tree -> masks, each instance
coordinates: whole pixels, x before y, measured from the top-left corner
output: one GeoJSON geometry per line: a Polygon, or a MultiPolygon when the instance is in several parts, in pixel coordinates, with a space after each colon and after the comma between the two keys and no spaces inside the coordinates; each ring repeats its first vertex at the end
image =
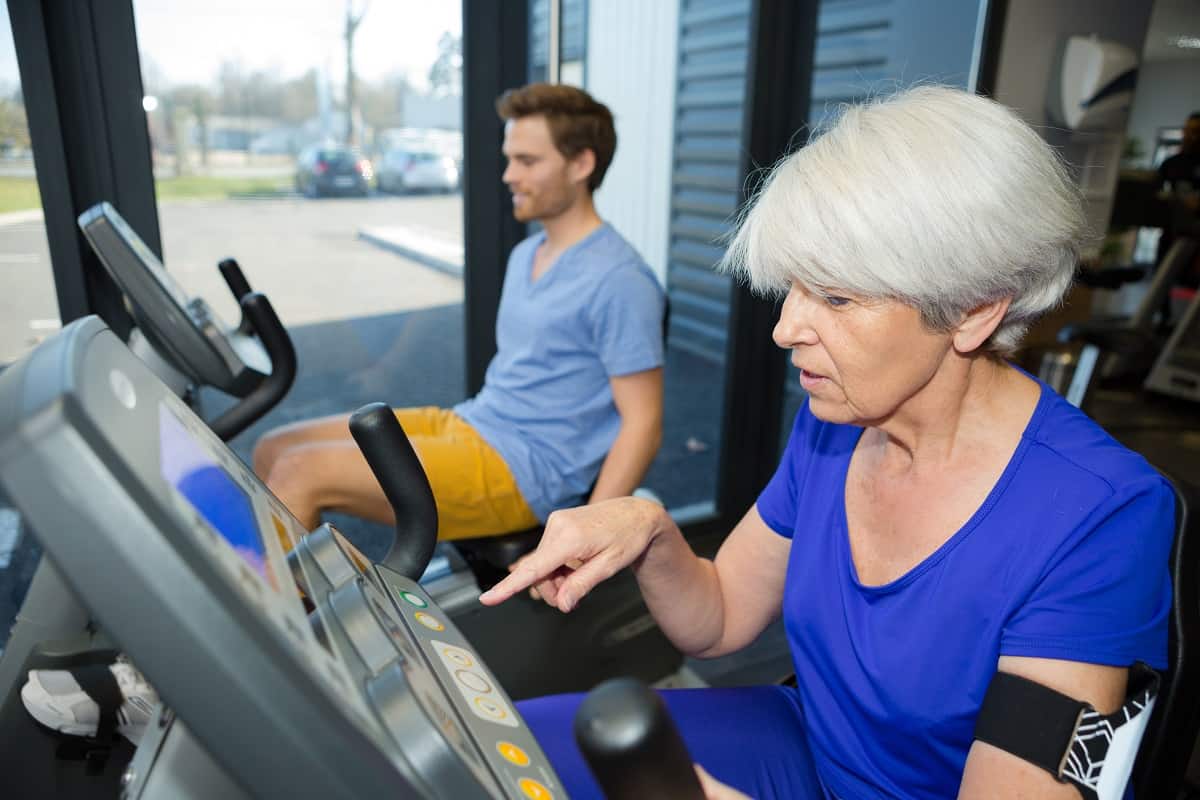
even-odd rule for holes
{"type": "Polygon", "coordinates": [[[441,95],[462,95],[462,60],[461,37],[445,31],[440,38],[438,44],[438,54],[429,71],[428,77],[433,93],[441,95]]]}
{"type": "Polygon", "coordinates": [[[25,109],[20,89],[9,91],[3,91],[0,97],[0,154],[6,153],[14,149],[24,150],[30,148],[30,139],[25,109]]]}
{"type": "Polygon", "coordinates": [[[360,103],[362,119],[364,123],[377,131],[383,129],[402,126],[403,122],[403,103],[408,84],[404,76],[400,74],[394,74],[376,84],[364,83],[360,88],[361,99],[360,103]]]}
{"type": "Polygon", "coordinates": [[[346,57],[346,115],[347,119],[345,144],[352,147],[358,143],[355,128],[355,113],[356,109],[355,94],[355,76],[353,64],[353,42],[354,36],[366,13],[366,4],[356,16],[353,12],[353,0],[347,0],[345,23],[346,57]]]}
{"type": "Polygon", "coordinates": [[[188,135],[186,129],[178,123],[175,111],[188,112],[194,118],[198,131],[198,138],[200,149],[200,164],[207,167],[209,161],[208,136],[209,117],[216,107],[216,101],[207,87],[193,84],[186,84],[172,89],[164,100],[164,109],[169,109],[168,124],[171,128],[175,142],[177,154],[177,172],[182,174],[184,167],[184,156],[190,143],[182,140],[188,135]]]}

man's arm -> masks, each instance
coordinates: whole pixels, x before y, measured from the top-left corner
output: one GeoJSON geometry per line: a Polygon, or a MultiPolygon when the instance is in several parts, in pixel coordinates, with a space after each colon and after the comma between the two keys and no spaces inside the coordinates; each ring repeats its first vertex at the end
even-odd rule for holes
{"type": "MultiPolygon", "coordinates": [[[[1044,800],[1079,800],[1080,794],[1073,784],[1059,782],[1047,772],[1005,751],[980,741],[974,741],[970,749],[959,794],[959,800],[986,800],[1017,797],[1044,800]]],[[[1128,675],[1128,669],[1052,659],[1000,656],[998,670],[1035,681],[1068,696],[1088,702],[1102,714],[1109,714],[1120,708],[1124,697],[1128,675]]]]}
{"type": "Polygon", "coordinates": [[[631,494],[643,477],[660,446],[662,437],[663,401],[663,369],[660,367],[609,379],[614,402],[620,417],[620,426],[617,437],[602,465],[589,503],[631,494]]]}

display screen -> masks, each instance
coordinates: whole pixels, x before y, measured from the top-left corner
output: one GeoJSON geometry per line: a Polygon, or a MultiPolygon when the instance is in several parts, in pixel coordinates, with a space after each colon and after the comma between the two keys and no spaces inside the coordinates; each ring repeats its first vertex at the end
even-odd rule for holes
{"type": "Polygon", "coordinates": [[[273,586],[274,582],[268,569],[266,552],[250,500],[244,491],[192,436],[177,417],[164,405],[160,405],[160,460],[163,477],[177,489],[206,521],[217,531],[250,567],[273,586]]]}
{"type": "Polygon", "coordinates": [[[100,255],[117,274],[116,279],[123,283],[126,272],[122,270],[121,265],[128,262],[130,257],[140,265],[132,268],[145,270],[154,278],[181,308],[185,308],[188,301],[187,295],[182,288],[163,267],[157,256],[115,210],[105,204],[102,216],[88,223],[85,229],[100,255]],[[109,229],[109,236],[102,234],[106,223],[109,229]]]}

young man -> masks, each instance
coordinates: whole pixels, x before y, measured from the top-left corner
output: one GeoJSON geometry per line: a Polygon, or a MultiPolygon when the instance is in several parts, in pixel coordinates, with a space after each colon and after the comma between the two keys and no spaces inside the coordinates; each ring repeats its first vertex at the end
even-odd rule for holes
{"type": "MultiPolygon", "coordinates": [[[[534,526],[555,509],[630,494],[642,478],[660,444],[662,413],[662,321],[665,297],[654,275],[630,245],[598,216],[592,199],[615,152],[616,136],[610,111],[578,88],[535,83],[503,94],[495,106],[506,123],[503,150],[508,162],[502,179],[512,192],[514,217],[521,222],[540,222],[543,230],[520,243],[510,254],[496,324],[498,349],[478,395],[450,409],[412,408],[395,412],[427,472],[438,509],[440,538],[453,539],[497,535],[534,526]]],[[[345,414],[286,426],[266,434],[254,450],[254,470],[306,527],[316,527],[324,509],[391,523],[392,509],[350,435],[345,414]]]]}
{"type": "MultiPolygon", "coordinates": [[[[513,193],[513,215],[522,222],[540,221],[543,231],[522,241],[510,255],[497,321],[497,349],[479,394],[450,410],[428,407],[396,411],[426,471],[438,506],[440,537],[448,539],[495,535],[534,526],[554,509],[631,494],[661,443],[663,292],[652,272],[628,243],[598,216],[591,200],[615,152],[616,136],[610,111],[581,90],[538,83],[504,94],[496,106],[506,124],[503,151],[509,162],[502,179],[513,193]]],[[[336,510],[391,523],[392,510],[349,432],[347,415],[294,424],[266,434],[254,450],[254,470],[309,529],[317,527],[322,509],[336,510]]],[[[68,670],[34,670],[21,693],[26,708],[41,724],[68,734],[94,735],[100,715],[99,707],[68,670]]],[[[121,691],[118,731],[137,743],[159,698],[134,666],[120,659],[108,668],[121,691]]]]}

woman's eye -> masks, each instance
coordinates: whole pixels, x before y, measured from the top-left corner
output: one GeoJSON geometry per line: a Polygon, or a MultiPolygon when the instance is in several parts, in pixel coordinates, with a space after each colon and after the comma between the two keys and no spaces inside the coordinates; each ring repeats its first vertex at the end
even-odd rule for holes
{"type": "Polygon", "coordinates": [[[827,304],[833,307],[840,307],[846,305],[851,301],[847,298],[838,296],[823,295],[823,299],[827,304]]]}

